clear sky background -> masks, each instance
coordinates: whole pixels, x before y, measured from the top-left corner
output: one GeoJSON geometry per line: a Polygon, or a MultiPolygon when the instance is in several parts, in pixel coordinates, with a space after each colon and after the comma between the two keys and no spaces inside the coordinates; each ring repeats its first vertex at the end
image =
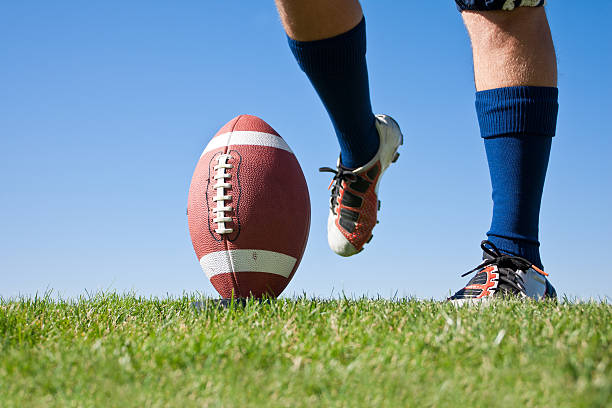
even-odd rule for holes
{"type": "MultiPolygon", "coordinates": [[[[201,152],[216,130],[239,113],[260,115],[286,139],[301,162],[311,193],[312,219],[309,243],[302,264],[284,295],[336,296],[344,291],[348,295],[414,296],[441,299],[467,282],[458,276],[480,261],[479,244],[489,227],[491,208],[489,173],[476,121],[469,40],[452,0],[415,2],[365,1],[370,79],[374,111],[394,115],[406,136],[400,160],[384,177],[381,187],[382,210],[374,239],[363,253],[345,260],[327,249],[326,228],[330,174],[318,174],[317,167],[334,165],[339,151],[327,114],[290,53],[272,1],[85,1],[2,1],[0,13],[0,297],[49,291],[67,297],[98,290],[132,291],[147,296],[195,292],[217,295],[198,264],[190,241],[185,212],[190,178],[201,152]]],[[[612,296],[612,216],[612,110],[611,1],[596,0],[581,8],[576,2],[552,0],[548,12],[559,61],[560,113],[543,200],[540,232],[542,259],[558,292],[580,298],[612,296]]]]}

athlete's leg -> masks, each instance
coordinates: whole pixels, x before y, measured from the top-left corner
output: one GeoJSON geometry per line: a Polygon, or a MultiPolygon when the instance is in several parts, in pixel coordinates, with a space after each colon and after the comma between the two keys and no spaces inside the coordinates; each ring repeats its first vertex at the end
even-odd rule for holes
{"type": "Polygon", "coordinates": [[[557,67],[554,47],[544,7],[519,7],[512,11],[487,11],[483,12],[469,11],[464,11],[462,15],[471,39],[473,53],[475,82],[477,91],[506,87],[523,86],[557,87],[557,67]]]}
{"type": "Polygon", "coordinates": [[[534,298],[556,297],[556,292],[544,276],[539,252],[538,229],[540,205],[552,139],[555,132],[557,112],[557,81],[555,53],[543,5],[544,0],[455,0],[462,14],[472,42],[476,92],[476,107],[482,136],[484,140],[493,190],[493,217],[488,239],[481,244],[486,260],[473,270],[476,274],[465,287],[449,298],[457,303],[483,300],[500,293],[512,293],[534,298]]]}
{"type": "Polygon", "coordinates": [[[366,163],[376,154],[379,142],[370,100],[367,66],[365,57],[366,49],[365,25],[360,4],[357,0],[275,0],[284,27],[289,37],[289,44],[297,61],[310,80],[328,112],[340,143],[342,162],[346,167],[356,168],[366,163]]]}
{"type": "Polygon", "coordinates": [[[361,6],[357,0],[310,0],[306,1],[300,0],[275,0],[284,29],[289,37],[298,41],[312,41],[330,38],[346,32],[355,27],[363,17],[361,6]]]}
{"type": "Polygon", "coordinates": [[[341,153],[337,169],[321,168],[335,174],[333,184],[328,221],[328,242],[332,250],[341,256],[351,256],[361,251],[363,247],[372,237],[372,231],[377,221],[379,181],[385,170],[397,157],[396,151],[402,141],[402,134],[394,120],[384,115],[374,116],[371,108],[366,60],[366,46],[365,23],[359,2],[355,0],[275,0],[289,39],[289,45],[297,61],[312,83],[328,112],[340,143],[341,153]]]}
{"type": "MultiPolygon", "coordinates": [[[[462,15],[471,39],[474,59],[474,72],[476,87],[476,107],[488,159],[493,190],[494,209],[491,228],[487,235],[492,242],[503,251],[527,258],[537,266],[542,267],[539,252],[538,229],[540,205],[550,151],[551,142],[555,132],[557,111],[557,71],[555,53],[544,7],[517,7],[511,11],[485,11],[463,10],[462,15]]],[[[481,2],[493,7],[511,9],[521,3],[532,6],[539,5],[544,1],[500,1],[481,2]]],[[[477,1],[457,1],[458,5],[468,3],[478,9],[477,1]]]]}

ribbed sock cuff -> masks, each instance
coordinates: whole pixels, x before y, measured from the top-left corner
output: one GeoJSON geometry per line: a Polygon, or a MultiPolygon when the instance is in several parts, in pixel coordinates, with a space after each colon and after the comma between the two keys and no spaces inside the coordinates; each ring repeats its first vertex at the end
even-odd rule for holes
{"type": "Polygon", "coordinates": [[[476,92],[476,107],[482,138],[488,138],[513,133],[519,133],[532,134],[551,137],[555,135],[558,107],[558,89],[554,87],[519,86],[515,87],[508,87],[476,92]]]}
{"type": "Polygon", "coordinates": [[[294,40],[287,36],[289,45],[301,69],[308,74],[325,73],[339,73],[354,65],[362,64],[365,58],[366,50],[366,38],[365,19],[363,19],[353,28],[347,32],[331,38],[320,40],[303,42],[294,40]]]}
{"type": "Polygon", "coordinates": [[[540,257],[539,244],[535,244],[519,240],[514,240],[493,235],[488,235],[488,239],[503,252],[508,254],[522,257],[528,260],[537,267],[541,269],[544,268],[540,257]]]}

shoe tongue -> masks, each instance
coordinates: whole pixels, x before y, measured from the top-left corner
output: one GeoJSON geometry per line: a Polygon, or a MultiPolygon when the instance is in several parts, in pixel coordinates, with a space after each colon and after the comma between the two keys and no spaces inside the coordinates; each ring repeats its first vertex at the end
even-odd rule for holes
{"type": "MultiPolygon", "coordinates": [[[[486,252],[483,251],[482,259],[484,260],[488,260],[496,258],[495,257],[491,255],[486,252]]],[[[515,255],[504,251],[500,251],[502,255],[504,255],[515,256],[515,255]]]]}
{"type": "MultiPolygon", "coordinates": [[[[482,259],[485,260],[490,260],[496,258],[485,252],[483,252],[482,259]]],[[[508,268],[514,270],[515,272],[519,269],[513,268],[515,267],[510,267],[507,265],[505,265],[505,268],[508,268]]],[[[505,252],[502,252],[502,254],[507,255],[512,255],[505,252]]],[[[499,265],[498,263],[498,267],[502,267],[499,265]]]]}
{"type": "MultiPolygon", "coordinates": [[[[482,259],[484,260],[488,260],[495,259],[495,257],[485,252],[483,252],[482,259]]],[[[500,265],[496,263],[497,266],[500,267],[500,265]]],[[[505,254],[504,252],[503,254],[505,254]]]]}
{"type": "MultiPolygon", "coordinates": [[[[484,260],[488,260],[496,258],[492,256],[486,252],[483,251],[482,259],[484,260]]],[[[516,255],[508,252],[502,251],[500,251],[502,255],[507,255],[513,257],[519,257],[516,255]]],[[[528,261],[530,260],[525,259],[528,261]]]]}

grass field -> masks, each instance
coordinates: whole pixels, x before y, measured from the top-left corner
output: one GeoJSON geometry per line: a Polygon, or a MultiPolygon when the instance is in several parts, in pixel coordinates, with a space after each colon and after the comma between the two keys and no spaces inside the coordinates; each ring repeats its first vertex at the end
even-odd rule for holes
{"type": "Polygon", "coordinates": [[[612,305],[605,303],[523,303],[509,300],[499,301],[488,307],[456,309],[450,304],[408,300],[285,300],[221,311],[211,307],[198,312],[191,305],[195,297],[172,299],[147,299],[126,295],[106,294],[69,302],[46,299],[0,300],[0,407],[248,407],[404,407],[408,406],[533,407],[608,407],[612,406],[612,305]]]}

